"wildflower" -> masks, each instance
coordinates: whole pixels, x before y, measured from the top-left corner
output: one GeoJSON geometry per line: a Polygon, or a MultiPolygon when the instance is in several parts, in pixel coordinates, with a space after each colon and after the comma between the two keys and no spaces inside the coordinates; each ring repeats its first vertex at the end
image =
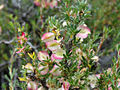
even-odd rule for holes
{"type": "Polygon", "coordinates": [[[65,81],[64,81],[62,86],[64,89],[65,90],[69,90],[70,85],[69,82],[65,81]]]}
{"type": "Polygon", "coordinates": [[[108,68],[107,71],[108,76],[109,74],[113,74],[112,68],[108,68]]]}
{"type": "Polygon", "coordinates": [[[38,87],[38,90],[46,90],[42,85],[39,89],[38,87]]]}
{"type": "Polygon", "coordinates": [[[52,70],[50,72],[52,75],[57,76],[61,75],[61,70],[60,72],[59,66],[55,65],[54,65],[52,70]]]}
{"type": "Polygon", "coordinates": [[[54,33],[49,32],[44,34],[43,35],[41,39],[43,42],[48,42],[54,40],[55,36],[54,33]]]}
{"type": "Polygon", "coordinates": [[[26,33],[22,32],[22,35],[16,38],[20,41],[17,41],[21,44],[23,44],[24,41],[27,41],[27,37],[26,39],[25,34],[26,33]]]}
{"type": "Polygon", "coordinates": [[[34,68],[31,63],[28,63],[23,67],[26,68],[28,73],[34,72],[34,68]]]}
{"type": "Polygon", "coordinates": [[[47,74],[49,69],[48,66],[49,65],[43,66],[44,65],[39,65],[38,70],[40,70],[40,74],[43,75],[47,74]]]}
{"type": "Polygon", "coordinates": [[[50,5],[51,8],[57,7],[58,3],[56,0],[52,0],[49,5],[50,5]]]}
{"type": "Polygon", "coordinates": [[[0,9],[1,11],[4,7],[3,3],[1,6],[0,4],[0,9]]]}
{"type": "Polygon", "coordinates": [[[80,25],[77,29],[81,31],[78,33],[77,32],[76,38],[78,39],[81,38],[79,39],[84,39],[88,37],[89,36],[87,35],[91,33],[89,28],[88,27],[84,25],[80,25]]]}
{"type": "Polygon", "coordinates": [[[45,51],[40,51],[38,54],[38,58],[40,61],[47,60],[49,57],[48,53],[45,51]]]}
{"type": "Polygon", "coordinates": [[[36,0],[37,1],[34,1],[35,6],[40,6],[40,2],[36,0]]]}
{"type": "Polygon", "coordinates": [[[95,76],[99,79],[100,79],[100,74],[96,74],[95,76]]]}
{"type": "Polygon", "coordinates": [[[31,81],[29,81],[27,85],[27,89],[30,90],[37,90],[38,88],[37,84],[35,82],[31,81]]]}
{"type": "Polygon", "coordinates": [[[63,25],[63,27],[67,26],[67,22],[65,20],[62,25],[63,25]]]}
{"type": "Polygon", "coordinates": [[[61,49],[55,49],[57,50],[53,51],[53,57],[56,59],[63,59],[64,58],[63,54],[64,56],[65,52],[64,50],[60,48],[61,49]]]}
{"type": "Polygon", "coordinates": [[[119,80],[117,87],[120,88],[120,82],[119,80]]]}
{"type": "Polygon", "coordinates": [[[95,88],[96,87],[97,79],[95,75],[89,75],[88,78],[91,88],[95,88]]]}
{"type": "Polygon", "coordinates": [[[112,87],[108,87],[108,90],[112,90],[112,87]]]}
{"type": "Polygon", "coordinates": [[[62,58],[60,57],[58,57],[54,54],[51,55],[51,60],[57,62],[58,64],[61,59],[62,61],[62,58]]]}
{"type": "Polygon", "coordinates": [[[59,49],[60,49],[60,43],[56,41],[58,40],[52,40],[54,41],[46,42],[46,44],[47,48],[52,51],[59,49]]]}
{"type": "Polygon", "coordinates": [[[93,56],[95,57],[90,58],[96,62],[100,61],[99,60],[99,57],[97,56],[93,56]]]}

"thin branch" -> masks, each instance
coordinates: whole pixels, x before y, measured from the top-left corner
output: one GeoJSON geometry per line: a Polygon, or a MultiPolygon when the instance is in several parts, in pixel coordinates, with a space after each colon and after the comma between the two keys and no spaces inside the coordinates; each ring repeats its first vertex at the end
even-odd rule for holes
{"type": "Polygon", "coordinates": [[[1,43],[10,44],[13,42],[15,38],[12,39],[8,41],[6,40],[1,40],[0,43],[1,45],[1,43]]]}
{"type": "Polygon", "coordinates": [[[38,52],[37,47],[39,46],[34,46],[29,42],[27,42],[28,45],[35,50],[36,54],[38,52]]]}

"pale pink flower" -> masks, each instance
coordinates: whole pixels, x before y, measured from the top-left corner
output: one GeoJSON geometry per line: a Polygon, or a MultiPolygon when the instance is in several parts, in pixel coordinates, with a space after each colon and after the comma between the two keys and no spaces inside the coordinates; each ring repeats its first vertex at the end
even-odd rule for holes
{"type": "Polygon", "coordinates": [[[61,70],[60,72],[59,66],[55,65],[54,65],[52,70],[49,72],[54,76],[60,76],[61,74],[61,70]]]}
{"type": "Polygon", "coordinates": [[[40,70],[40,74],[43,75],[47,74],[49,69],[48,65],[44,66],[43,65],[39,65],[38,70],[40,70]]]}
{"type": "Polygon", "coordinates": [[[65,57],[63,55],[65,54],[65,50],[64,50],[60,48],[61,49],[57,49],[53,51],[54,57],[56,59],[63,59],[65,57]]]}
{"type": "Polygon", "coordinates": [[[90,29],[86,26],[82,25],[80,25],[77,29],[81,31],[78,33],[77,32],[76,38],[79,39],[79,38],[84,39],[88,37],[88,33],[89,35],[91,33],[90,29]]]}
{"type": "Polygon", "coordinates": [[[35,82],[31,81],[29,81],[27,85],[27,90],[37,90],[38,88],[37,84],[35,82]]]}
{"type": "Polygon", "coordinates": [[[34,68],[31,63],[27,63],[24,67],[25,67],[26,70],[27,68],[27,73],[29,73],[34,72],[34,68]]]}
{"type": "Polygon", "coordinates": [[[4,4],[0,5],[0,9],[1,11],[4,7],[4,4]]]}
{"type": "Polygon", "coordinates": [[[42,42],[48,42],[54,40],[55,36],[54,33],[49,32],[44,34],[43,35],[41,39],[42,40],[44,41],[42,42]]]}
{"type": "Polygon", "coordinates": [[[65,81],[64,81],[62,86],[64,89],[65,90],[69,90],[70,85],[69,82],[65,81]]]}
{"type": "Polygon", "coordinates": [[[62,60],[62,57],[55,55],[57,54],[52,54],[51,56],[51,60],[54,61],[55,59],[60,60],[62,60]]]}
{"type": "Polygon", "coordinates": [[[108,87],[108,90],[112,90],[112,87],[108,87]]]}
{"type": "Polygon", "coordinates": [[[96,74],[95,76],[99,79],[100,79],[100,74],[96,74]]]}
{"type": "Polygon", "coordinates": [[[50,7],[52,8],[57,7],[58,3],[57,0],[52,0],[52,2],[50,2],[50,7]]]}
{"type": "Polygon", "coordinates": [[[49,59],[49,54],[45,51],[40,51],[37,56],[39,57],[37,58],[41,61],[49,59]]]}
{"type": "Polygon", "coordinates": [[[54,41],[46,42],[46,44],[47,48],[52,51],[59,49],[60,49],[60,43],[56,40],[52,40],[54,41]]]}
{"type": "Polygon", "coordinates": [[[118,87],[120,87],[120,82],[119,80],[117,88],[118,87]]]}
{"type": "Polygon", "coordinates": [[[36,0],[35,2],[34,0],[34,4],[37,6],[40,6],[40,2],[36,0]]]}

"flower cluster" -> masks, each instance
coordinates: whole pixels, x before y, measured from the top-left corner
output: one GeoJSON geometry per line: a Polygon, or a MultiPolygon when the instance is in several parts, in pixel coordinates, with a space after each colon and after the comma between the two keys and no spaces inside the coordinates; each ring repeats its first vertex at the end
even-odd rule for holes
{"type": "MultiPolygon", "coordinates": [[[[55,37],[54,33],[48,32],[49,33],[45,33],[42,37],[41,39],[44,43],[45,41],[45,44],[47,48],[47,50],[43,51],[39,51],[37,56],[39,60],[38,69],[35,74],[37,75],[37,73],[42,77],[46,75],[50,75],[51,78],[51,76],[53,77],[57,77],[61,76],[62,71],[60,67],[61,65],[60,63],[64,57],[64,54],[67,54],[64,52],[66,51],[61,48],[61,44],[60,41],[56,40],[55,41],[55,37]],[[51,53],[51,54],[48,53],[48,49],[51,53]]],[[[27,88],[31,90],[31,89],[33,90],[34,89],[36,90],[38,87],[37,83],[36,83],[33,81],[28,77],[26,78],[28,79],[23,78],[24,81],[25,79],[28,83],[27,86],[28,86],[27,88]]],[[[25,71],[30,74],[30,73],[34,73],[35,69],[34,64],[33,65],[30,63],[28,63],[22,68],[27,70],[25,71]]],[[[62,80],[62,82],[60,77],[59,82],[62,83],[61,89],[64,90],[68,90],[70,86],[69,82],[65,80],[62,80]]],[[[48,80],[46,83],[47,87],[51,88],[54,87],[50,85],[52,84],[48,82],[52,82],[48,80]]],[[[33,55],[29,54],[29,55],[33,60],[34,53],[33,55]]],[[[42,88],[41,86],[40,88],[42,88]]],[[[54,88],[56,88],[55,86],[54,88]]]]}
{"type": "Polygon", "coordinates": [[[84,41],[82,40],[88,37],[88,34],[92,33],[91,32],[89,28],[85,25],[81,25],[76,29],[79,30],[80,30],[78,34],[77,32],[76,39],[80,39],[80,41],[84,41]]]}
{"type": "Polygon", "coordinates": [[[41,0],[41,2],[38,1],[40,0],[35,0],[34,3],[36,6],[39,6],[43,8],[46,8],[50,6],[52,8],[57,7],[58,3],[58,1],[60,2],[60,0],[45,0],[41,0]]]}
{"type": "Polygon", "coordinates": [[[25,48],[24,44],[27,40],[27,39],[24,32],[22,32],[22,35],[17,37],[19,45],[18,51],[15,53],[19,53],[23,52],[24,54],[24,48],[25,48]]]}
{"type": "MultiPolygon", "coordinates": [[[[55,62],[59,64],[59,60],[60,61],[64,58],[63,54],[65,54],[65,51],[61,48],[60,43],[59,41],[55,40],[54,41],[55,37],[54,33],[48,32],[49,33],[45,33],[42,37],[41,40],[46,43],[47,50],[48,48],[52,53],[50,57],[48,53],[46,52],[48,51],[40,51],[38,54],[38,58],[42,63],[44,60],[51,59],[52,62],[55,62]]],[[[49,72],[52,74],[57,76],[60,75],[61,71],[57,68],[59,68],[59,66],[55,64],[53,67],[53,69],[49,72]]],[[[41,72],[42,75],[47,74],[48,70],[48,65],[44,66],[40,65],[39,68],[40,70],[43,69],[41,72]]]]}

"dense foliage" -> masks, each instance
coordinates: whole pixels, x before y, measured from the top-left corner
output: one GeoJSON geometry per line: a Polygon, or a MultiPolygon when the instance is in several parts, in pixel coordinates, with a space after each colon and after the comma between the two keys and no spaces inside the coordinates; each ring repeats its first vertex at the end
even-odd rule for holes
{"type": "MultiPolygon", "coordinates": [[[[112,90],[118,90],[120,87],[120,74],[119,70],[120,66],[120,33],[119,20],[120,16],[119,9],[120,7],[119,0],[98,0],[100,1],[92,0],[88,0],[88,2],[85,0],[26,0],[22,1],[12,0],[1,1],[0,8],[0,36],[1,34],[0,41],[0,47],[1,51],[0,63],[5,63],[9,64],[9,75],[4,77],[9,81],[9,89],[12,90],[19,88],[23,90],[58,90],[77,90],[75,89],[82,90],[96,89],[107,90],[105,89],[112,90]]],[[[2,88],[7,88],[7,84],[3,83],[2,88]]]]}

